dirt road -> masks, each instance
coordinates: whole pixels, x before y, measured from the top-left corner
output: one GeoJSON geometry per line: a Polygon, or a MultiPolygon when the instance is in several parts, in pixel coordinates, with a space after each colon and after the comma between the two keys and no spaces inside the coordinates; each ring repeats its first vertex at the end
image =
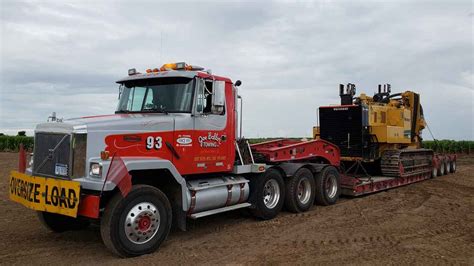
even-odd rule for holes
{"type": "Polygon", "coordinates": [[[257,221],[239,211],[205,218],[190,222],[189,232],[173,232],[157,253],[131,259],[118,259],[106,250],[101,241],[98,227],[93,227],[85,231],[56,234],[49,232],[41,226],[34,212],[10,201],[7,194],[9,171],[17,166],[17,154],[0,152],[0,264],[48,264],[57,263],[68,264],[91,263],[124,264],[148,263],[169,264],[195,263],[202,264],[267,264],[284,263],[377,264],[414,264],[474,264],[474,157],[464,157],[459,160],[457,173],[404,187],[359,198],[344,198],[336,205],[327,207],[315,206],[309,212],[302,214],[283,213],[276,219],[269,221],[257,221]]]}

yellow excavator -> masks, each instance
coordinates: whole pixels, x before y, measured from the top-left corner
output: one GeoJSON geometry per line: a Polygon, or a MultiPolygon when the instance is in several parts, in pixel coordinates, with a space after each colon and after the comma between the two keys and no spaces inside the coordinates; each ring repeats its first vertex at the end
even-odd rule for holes
{"type": "Polygon", "coordinates": [[[339,90],[341,101],[340,105],[319,107],[319,126],[313,127],[313,137],[317,139],[324,139],[337,145],[341,152],[341,160],[346,162],[346,165],[353,165],[357,162],[371,174],[381,174],[385,176],[402,177],[416,175],[432,169],[433,150],[421,148],[422,139],[421,132],[426,126],[420,101],[420,95],[411,91],[400,93],[391,94],[391,84],[378,85],[378,91],[372,97],[365,94],[355,97],[356,91],[356,86],[350,83],[346,85],[340,84],[339,90]]]}

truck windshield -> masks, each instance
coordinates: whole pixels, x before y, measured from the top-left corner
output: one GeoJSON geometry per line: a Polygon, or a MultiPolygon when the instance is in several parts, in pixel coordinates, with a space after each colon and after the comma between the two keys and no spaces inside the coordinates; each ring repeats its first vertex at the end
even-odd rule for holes
{"type": "Polygon", "coordinates": [[[161,78],[159,79],[155,79],[131,81],[122,84],[122,92],[116,113],[143,112],[183,113],[187,112],[191,112],[194,87],[193,79],[185,78],[161,78]]]}

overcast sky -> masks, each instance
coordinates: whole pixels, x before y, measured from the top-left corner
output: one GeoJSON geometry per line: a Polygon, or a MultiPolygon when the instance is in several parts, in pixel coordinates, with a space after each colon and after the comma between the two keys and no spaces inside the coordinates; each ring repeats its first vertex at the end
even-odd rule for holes
{"type": "MultiPolygon", "coordinates": [[[[403,1],[381,2],[364,1],[274,2],[233,2],[215,1],[199,3],[192,2],[124,1],[120,2],[98,1],[18,1],[0,0],[0,40],[1,52],[0,75],[0,132],[14,134],[21,129],[32,130],[35,124],[45,121],[52,111],[65,118],[111,113],[115,110],[118,92],[116,81],[126,75],[129,68],[135,67],[138,71],[161,66],[165,62],[182,61],[212,69],[212,73],[242,80],[240,92],[244,99],[244,135],[248,137],[291,137],[310,136],[316,120],[317,106],[339,103],[338,83],[356,83],[358,91],[372,95],[378,83],[391,83],[393,92],[412,90],[420,93],[427,121],[436,138],[445,139],[474,139],[473,111],[474,92],[473,75],[473,1],[436,1],[412,3],[403,1]]],[[[424,138],[431,139],[429,132],[425,129],[424,138]]]]}

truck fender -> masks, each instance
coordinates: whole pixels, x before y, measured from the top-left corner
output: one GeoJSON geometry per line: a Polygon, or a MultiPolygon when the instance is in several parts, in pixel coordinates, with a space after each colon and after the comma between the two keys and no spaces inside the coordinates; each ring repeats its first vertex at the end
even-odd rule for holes
{"type": "Polygon", "coordinates": [[[182,201],[181,203],[183,211],[187,211],[189,207],[188,204],[188,195],[187,190],[188,190],[185,179],[181,176],[173,164],[168,160],[157,158],[149,157],[142,157],[138,158],[132,157],[121,157],[128,171],[128,172],[136,170],[154,170],[165,169],[169,171],[175,180],[181,187],[181,197],[182,201]]]}

